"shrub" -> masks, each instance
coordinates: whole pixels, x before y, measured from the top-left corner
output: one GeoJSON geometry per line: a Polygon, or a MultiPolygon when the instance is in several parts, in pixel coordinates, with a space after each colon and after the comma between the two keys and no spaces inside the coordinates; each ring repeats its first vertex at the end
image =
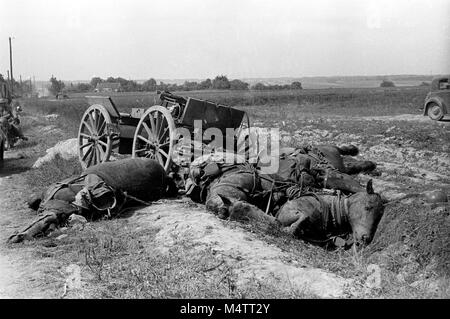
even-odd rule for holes
{"type": "Polygon", "coordinates": [[[227,77],[223,75],[219,75],[221,76],[216,76],[216,77],[212,82],[213,88],[216,89],[229,89],[230,87],[230,83],[227,77]]]}
{"type": "Polygon", "coordinates": [[[380,87],[395,87],[395,85],[393,81],[387,80],[383,80],[380,85],[380,87]]]}
{"type": "Polygon", "coordinates": [[[230,82],[230,89],[233,90],[248,90],[249,84],[240,80],[236,79],[230,82]]]}

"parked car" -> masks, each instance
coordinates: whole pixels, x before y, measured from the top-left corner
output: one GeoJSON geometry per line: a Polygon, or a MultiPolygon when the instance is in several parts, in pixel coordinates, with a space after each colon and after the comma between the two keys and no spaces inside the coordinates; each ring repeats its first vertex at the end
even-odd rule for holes
{"type": "Polygon", "coordinates": [[[450,75],[448,76],[443,76],[434,78],[431,83],[431,90],[427,95],[425,99],[423,113],[424,116],[429,116],[433,120],[439,121],[443,119],[450,109],[450,75]]]}

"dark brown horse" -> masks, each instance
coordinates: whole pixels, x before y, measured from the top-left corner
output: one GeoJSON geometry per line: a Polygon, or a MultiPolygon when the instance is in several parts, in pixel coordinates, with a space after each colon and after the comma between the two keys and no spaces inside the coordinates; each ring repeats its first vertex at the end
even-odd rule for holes
{"type": "Polygon", "coordinates": [[[324,145],[308,146],[296,148],[282,148],[280,151],[284,157],[293,157],[300,158],[304,161],[310,161],[311,168],[320,167],[326,167],[335,169],[342,173],[352,175],[364,172],[372,172],[376,167],[376,163],[369,161],[360,161],[354,160],[344,162],[344,156],[355,156],[359,154],[359,149],[353,145],[346,145],[339,147],[335,145],[325,144],[324,145]]]}
{"type": "Polygon", "coordinates": [[[364,191],[364,188],[349,174],[357,174],[361,172],[368,172],[373,171],[376,167],[376,163],[369,161],[354,161],[345,165],[343,155],[356,156],[359,151],[357,147],[352,145],[339,147],[332,145],[320,145],[318,146],[309,146],[297,148],[282,148],[280,151],[280,157],[278,170],[276,174],[272,175],[273,178],[279,179],[317,188],[325,188],[338,189],[348,194],[364,191]]]}
{"type": "Polygon", "coordinates": [[[324,243],[334,236],[354,235],[354,240],[365,244],[370,243],[383,213],[383,202],[379,194],[374,193],[371,181],[366,185],[366,189],[350,196],[324,195],[317,195],[313,193],[304,193],[293,183],[279,182],[270,177],[244,166],[239,166],[216,179],[209,187],[206,203],[207,208],[218,214],[220,218],[227,218],[239,220],[250,219],[262,221],[275,227],[281,227],[291,234],[312,242],[324,243]],[[273,210],[277,211],[274,217],[270,214],[273,210]]]}
{"type": "Polygon", "coordinates": [[[105,216],[112,217],[119,214],[126,206],[141,205],[158,199],[164,196],[173,196],[176,189],[174,182],[166,174],[165,170],[157,161],[144,158],[130,158],[112,162],[106,162],[90,167],[79,176],[69,178],[52,185],[44,192],[35,196],[29,200],[29,206],[40,213],[37,219],[23,229],[10,236],[8,242],[15,243],[46,234],[65,223],[72,214],[80,214],[90,220],[95,220],[105,216]]]}

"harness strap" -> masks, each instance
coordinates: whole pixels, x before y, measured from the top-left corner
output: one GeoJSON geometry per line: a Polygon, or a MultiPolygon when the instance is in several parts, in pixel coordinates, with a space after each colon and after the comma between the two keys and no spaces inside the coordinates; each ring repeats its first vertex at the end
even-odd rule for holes
{"type": "Polygon", "coordinates": [[[338,189],[337,194],[337,196],[332,199],[331,206],[330,215],[333,225],[334,228],[338,231],[343,231],[344,226],[347,224],[348,220],[348,198],[344,196],[342,199],[342,194],[338,189]]]}
{"type": "Polygon", "coordinates": [[[75,183],[76,182],[83,179],[87,175],[80,175],[82,176],[75,177],[66,182],[62,183],[63,182],[57,182],[52,189],[50,193],[44,200],[42,204],[44,204],[53,198],[57,192],[63,188],[63,187],[68,186],[75,183]]]}

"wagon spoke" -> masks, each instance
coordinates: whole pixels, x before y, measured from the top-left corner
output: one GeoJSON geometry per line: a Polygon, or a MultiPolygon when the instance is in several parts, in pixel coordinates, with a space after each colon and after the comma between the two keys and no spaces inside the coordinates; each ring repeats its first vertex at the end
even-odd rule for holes
{"type": "MultiPolygon", "coordinates": [[[[83,163],[85,161],[87,157],[92,151],[92,149],[94,147],[92,147],[90,148],[89,148],[83,156],[82,159],[83,163]]],[[[92,144],[89,145],[93,146],[92,145],[92,144]]]]}
{"type": "Polygon", "coordinates": [[[156,153],[157,160],[162,164],[166,163],[165,162],[162,157],[160,153],[158,153],[160,152],[156,153]]]}
{"type": "Polygon", "coordinates": [[[170,144],[170,141],[167,141],[167,142],[159,144],[159,147],[162,147],[170,144]]]}
{"type": "Polygon", "coordinates": [[[141,149],[135,150],[135,153],[139,153],[145,151],[147,151],[147,148],[143,148],[145,149],[141,149]]]}
{"type": "Polygon", "coordinates": [[[89,139],[92,137],[89,135],[84,133],[80,133],[80,137],[81,136],[85,138],[89,139]]]}
{"type": "Polygon", "coordinates": [[[99,146],[97,146],[96,151],[97,161],[98,163],[102,162],[101,149],[101,147],[99,146]]]}
{"type": "Polygon", "coordinates": [[[154,131],[155,137],[158,137],[158,135],[160,128],[162,124],[160,120],[159,114],[157,111],[155,114],[155,129],[154,131]]]}
{"type": "Polygon", "coordinates": [[[157,137],[159,141],[160,137],[164,136],[164,135],[168,128],[167,119],[164,117],[162,117],[162,119],[160,127],[159,126],[157,137]],[[165,127],[165,128],[162,135],[160,134],[163,127],[165,127]]]}
{"type": "Polygon", "coordinates": [[[92,160],[93,165],[96,165],[98,162],[98,149],[96,148],[94,148],[93,157],[93,162],[92,160]]]}
{"type": "Polygon", "coordinates": [[[89,155],[86,162],[87,166],[90,166],[95,152],[94,149],[94,148],[93,146],[90,150],[89,155]]]}
{"type": "Polygon", "coordinates": [[[89,166],[90,163],[92,159],[93,153],[93,147],[91,147],[84,155],[82,160],[85,161],[87,166],[89,166]]]}
{"type": "Polygon", "coordinates": [[[144,128],[146,131],[148,135],[149,138],[152,134],[152,132],[148,126],[147,123],[144,122],[142,123],[144,128]]]}
{"type": "Polygon", "coordinates": [[[107,149],[108,146],[109,145],[105,142],[101,140],[98,140],[98,143],[106,147],[107,149]]]}
{"type": "Polygon", "coordinates": [[[102,147],[100,146],[102,145],[98,145],[98,147],[100,158],[104,159],[106,156],[105,156],[106,154],[102,147]]]}
{"type": "Polygon", "coordinates": [[[169,156],[168,155],[164,150],[160,149],[158,150],[160,154],[164,155],[166,158],[166,160],[169,156]]]}
{"type": "Polygon", "coordinates": [[[84,144],[78,147],[81,149],[83,149],[93,144],[91,143],[93,142],[89,142],[85,144],[84,144]]]}
{"type": "Polygon", "coordinates": [[[150,134],[155,134],[155,128],[156,130],[155,123],[153,117],[152,113],[151,115],[150,113],[148,117],[150,121],[151,131],[150,133],[150,129],[149,131],[148,127],[144,121],[143,124],[143,125],[146,129],[149,134],[150,137],[150,134]]]}
{"type": "Polygon", "coordinates": [[[104,118],[100,111],[98,110],[96,110],[97,117],[96,120],[96,126],[97,132],[101,133],[100,132],[100,128],[101,126],[104,122],[104,118]]]}
{"type": "Polygon", "coordinates": [[[167,131],[169,130],[169,126],[166,126],[165,130],[164,130],[162,135],[159,135],[158,133],[158,142],[161,143],[161,139],[165,136],[167,131]]]}
{"type": "Polygon", "coordinates": [[[149,140],[140,135],[137,136],[137,137],[142,140],[148,144],[152,144],[149,140]]]}
{"type": "Polygon", "coordinates": [[[101,133],[101,131],[102,133],[106,125],[106,120],[102,118],[103,120],[101,125],[99,125],[98,131],[100,135],[101,133]]]}
{"type": "Polygon", "coordinates": [[[89,120],[92,130],[95,130],[95,125],[93,121],[93,117],[92,112],[91,115],[90,113],[88,117],[89,119],[89,120]]]}
{"type": "Polygon", "coordinates": [[[94,133],[91,127],[87,122],[85,119],[83,122],[84,126],[88,129],[92,136],[94,133]]]}
{"type": "Polygon", "coordinates": [[[93,147],[92,149],[92,153],[91,153],[92,155],[89,160],[89,165],[90,167],[92,163],[93,164],[95,165],[95,158],[97,157],[97,153],[93,147]]]}

